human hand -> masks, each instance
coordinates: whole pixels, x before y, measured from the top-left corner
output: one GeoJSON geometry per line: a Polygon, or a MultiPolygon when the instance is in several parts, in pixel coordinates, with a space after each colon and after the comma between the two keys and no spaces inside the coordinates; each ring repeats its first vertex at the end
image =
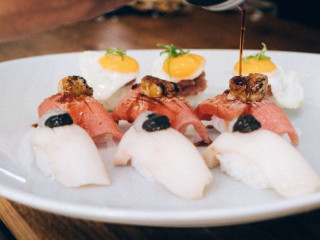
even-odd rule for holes
{"type": "Polygon", "coordinates": [[[62,25],[90,19],[129,3],[132,0],[57,0],[53,1],[35,0],[19,1],[21,0],[0,0],[0,42],[15,40],[21,38],[53,28],[62,25]]]}

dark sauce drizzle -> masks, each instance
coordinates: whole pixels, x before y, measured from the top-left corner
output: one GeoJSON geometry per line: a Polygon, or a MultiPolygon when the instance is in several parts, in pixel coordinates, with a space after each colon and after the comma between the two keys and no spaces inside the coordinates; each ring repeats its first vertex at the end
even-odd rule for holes
{"type": "Polygon", "coordinates": [[[245,2],[238,7],[240,9],[241,13],[241,19],[240,36],[239,53],[239,76],[243,75],[242,74],[242,60],[243,56],[244,40],[245,33],[246,19],[246,10],[247,6],[245,2]]]}

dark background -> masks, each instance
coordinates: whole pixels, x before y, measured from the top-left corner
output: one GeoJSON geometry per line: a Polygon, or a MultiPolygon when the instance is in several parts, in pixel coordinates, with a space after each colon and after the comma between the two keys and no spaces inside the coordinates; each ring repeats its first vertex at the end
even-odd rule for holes
{"type": "Polygon", "coordinates": [[[272,0],[273,3],[277,6],[278,10],[278,17],[281,18],[290,20],[320,28],[320,1],[318,0],[272,0]]]}

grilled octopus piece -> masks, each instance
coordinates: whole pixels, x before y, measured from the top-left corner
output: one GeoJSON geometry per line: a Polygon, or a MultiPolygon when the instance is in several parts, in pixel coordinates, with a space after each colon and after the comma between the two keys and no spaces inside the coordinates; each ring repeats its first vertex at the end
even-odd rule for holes
{"type": "Polygon", "coordinates": [[[249,76],[236,76],[230,79],[229,85],[230,89],[229,96],[228,94],[228,99],[232,99],[236,98],[241,100],[243,102],[254,102],[261,101],[264,97],[267,92],[268,88],[268,77],[262,74],[254,73],[252,74],[247,75],[249,76]]]}
{"type": "Polygon", "coordinates": [[[141,81],[141,92],[142,94],[151,98],[157,98],[163,96],[172,97],[174,96],[179,92],[179,88],[177,84],[173,82],[166,81],[152,76],[146,75],[141,81]]]}
{"type": "Polygon", "coordinates": [[[69,76],[60,80],[59,84],[58,85],[58,89],[59,93],[68,95],[69,96],[73,97],[77,97],[81,95],[92,96],[93,96],[93,89],[89,86],[84,78],[79,76],[69,76]]]}

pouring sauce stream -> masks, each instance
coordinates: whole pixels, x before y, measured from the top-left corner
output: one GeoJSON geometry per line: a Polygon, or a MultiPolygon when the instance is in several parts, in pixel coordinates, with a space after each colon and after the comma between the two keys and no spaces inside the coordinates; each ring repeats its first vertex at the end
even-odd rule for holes
{"type": "Polygon", "coordinates": [[[243,56],[244,40],[245,33],[246,19],[246,9],[247,7],[245,2],[238,7],[240,9],[241,13],[241,19],[240,36],[239,54],[239,76],[243,75],[242,74],[242,60],[243,56]]]}

